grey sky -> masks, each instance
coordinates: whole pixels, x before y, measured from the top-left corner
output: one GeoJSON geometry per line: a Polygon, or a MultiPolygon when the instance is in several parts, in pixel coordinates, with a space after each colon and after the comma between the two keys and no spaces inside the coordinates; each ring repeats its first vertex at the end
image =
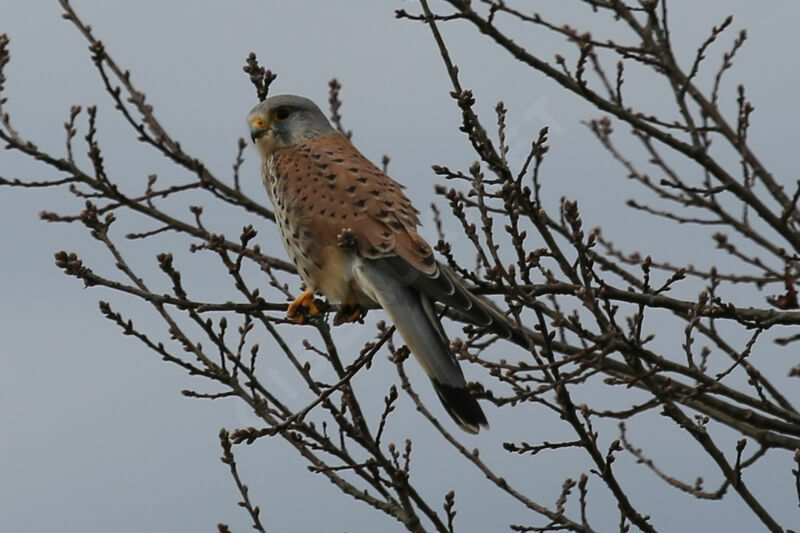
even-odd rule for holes
{"type": "MultiPolygon", "coordinates": [[[[0,188],[0,362],[0,532],[212,531],[220,520],[239,532],[250,529],[246,515],[235,506],[238,496],[220,457],[217,430],[258,423],[232,400],[208,402],[182,398],[178,392],[199,382],[159,360],[100,316],[96,300],[109,299],[143,326],[164,330],[142,305],[96,289],[88,290],[56,269],[51,255],[59,249],[76,250],[94,267],[110,269],[109,260],[80,227],[39,222],[39,210],[78,211],[81,203],[65,194],[0,188]]],[[[344,121],[360,150],[374,161],[389,153],[391,176],[408,186],[409,195],[424,214],[424,236],[434,237],[430,216],[434,163],[465,169],[476,157],[458,129],[460,117],[428,29],[421,24],[394,20],[394,8],[418,9],[414,2],[285,2],[261,0],[174,2],[73,0],[76,9],[147,96],[161,122],[187,149],[220,176],[229,176],[238,137],[246,136],[245,116],[257,99],[241,67],[250,50],[279,76],[271,92],[304,94],[326,108],[327,81],[335,76],[343,83],[344,121]]],[[[697,248],[710,242],[704,233],[688,237],[670,225],[628,211],[623,200],[633,195],[624,174],[578,122],[599,114],[494,49],[488,40],[463,23],[445,25],[445,35],[466,87],[474,89],[487,124],[496,101],[503,99],[523,145],[545,125],[551,126],[551,151],[545,163],[545,195],[554,211],[560,195],[579,200],[586,226],[602,225],[606,234],[628,250],[647,248],[654,233],[664,236],[660,249],[671,262],[721,263],[723,256],[697,257],[697,248]]],[[[120,124],[95,72],[83,39],[62,17],[56,1],[0,0],[0,30],[11,37],[12,60],[6,69],[6,105],[18,129],[46,149],[63,150],[63,123],[72,104],[100,105],[100,139],[111,173],[122,183],[136,188],[154,171],[166,182],[179,178],[168,163],[133,143],[134,135],[120,124]]],[[[734,12],[734,28],[747,28],[750,37],[725,88],[732,103],[734,82],[743,81],[757,109],[750,143],[783,184],[796,181],[797,111],[796,26],[800,12],[797,2],[706,1],[673,3],[673,31],[686,65],[710,27],[734,12]]],[[[376,511],[345,496],[305,466],[282,441],[264,441],[234,450],[269,531],[288,532],[401,530],[376,511]]],[[[525,509],[495,492],[478,492],[483,476],[426,428],[407,400],[392,437],[398,442],[415,432],[414,467],[426,494],[436,503],[455,487],[462,531],[491,531],[509,523],[530,521],[525,509]]],[[[505,420],[491,409],[492,430],[467,443],[478,446],[502,474],[544,502],[554,502],[563,479],[586,470],[585,458],[575,455],[575,464],[510,458],[498,448],[504,440],[557,440],[570,435],[556,422],[505,420]]],[[[702,504],[667,489],[643,469],[631,468],[630,481],[648,487],[645,508],[664,531],[705,531],[702,504]]],[[[792,488],[784,464],[774,460],[753,473],[753,481],[776,479],[766,500],[783,523],[800,523],[797,509],[781,503],[792,488]]],[[[755,531],[758,523],[733,494],[716,508],[716,530],[755,531]]],[[[387,386],[397,378],[383,356],[355,384],[375,393],[375,413],[379,412],[387,386]]],[[[652,432],[636,438],[651,453],[680,456],[685,450],[671,448],[667,422],[654,420],[652,432]]],[[[51,178],[25,158],[1,151],[0,175],[51,178]]],[[[232,290],[222,273],[183,273],[208,282],[208,293],[222,299],[232,290]]],[[[248,150],[243,176],[253,197],[262,198],[255,154],[248,150]]],[[[263,224],[258,242],[285,258],[274,227],[263,224]]],[[[134,261],[153,270],[157,248],[133,245],[134,261]]],[[[371,330],[336,331],[346,346],[358,346],[375,332],[371,330]]],[[[556,2],[534,2],[567,22],[573,17],[556,2]]],[[[420,371],[409,368],[420,392],[438,408],[420,371]]],[[[611,504],[600,526],[615,527],[618,513],[611,504]]],[[[689,459],[681,478],[691,480],[699,474],[689,459]]],[[[247,221],[224,220],[232,236],[247,221]]],[[[555,53],[568,48],[550,42],[535,43],[555,53]]],[[[660,103],[640,93],[636,97],[657,109],[660,103]]],[[[719,477],[711,470],[703,473],[712,487],[719,477]]],[[[783,362],[774,368],[780,377],[790,364],[783,362]]],[[[721,47],[708,57],[716,66],[721,47]]]]}

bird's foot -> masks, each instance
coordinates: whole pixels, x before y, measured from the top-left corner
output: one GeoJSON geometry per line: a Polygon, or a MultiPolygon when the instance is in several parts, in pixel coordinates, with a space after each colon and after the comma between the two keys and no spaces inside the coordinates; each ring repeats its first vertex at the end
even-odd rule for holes
{"type": "Polygon", "coordinates": [[[358,322],[363,324],[364,317],[368,311],[357,304],[343,304],[334,316],[333,321],[334,327],[344,323],[358,322]]]}
{"type": "Polygon", "coordinates": [[[296,323],[303,324],[307,322],[309,318],[319,315],[323,312],[322,303],[314,298],[314,291],[310,290],[305,290],[302,294],[295,299],[288,307],[287,312],[287,317],[296,323]]]}

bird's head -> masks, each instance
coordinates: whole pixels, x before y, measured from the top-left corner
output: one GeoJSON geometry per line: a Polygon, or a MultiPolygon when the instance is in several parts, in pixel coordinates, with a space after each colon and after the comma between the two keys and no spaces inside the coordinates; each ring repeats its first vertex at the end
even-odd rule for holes
{"type": "Polygon", "coordinates": [[[267,99],[253,108],[248,115],[248,122],[251,138],[262,156],[266,158],[282,149],[296,144],[315,139],[335,131],[319,107],[307,98],[295,95],[278,95],[267,99]]]}

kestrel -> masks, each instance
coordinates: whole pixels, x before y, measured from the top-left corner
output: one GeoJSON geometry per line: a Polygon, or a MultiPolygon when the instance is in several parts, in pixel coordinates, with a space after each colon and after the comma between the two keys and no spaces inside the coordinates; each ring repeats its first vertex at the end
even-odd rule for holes
{"type": "Polygon", "coordinates": [[[333,320],[337,322],[359,320],[363,309],[378,305],[386,311],[402,338],[430,378],[444,407],[461,428],[472,434],[489,425],[477,401],[470,395],[465,378],[435,311],[433,302],[439,302],[459,312],[477,324],[503,330],[501,314],[468,292],[451,271],[437,262],[430,246],[416,231],[419,213],[403,192],[403,188],[363,156],[347,138],[334,129],[320,109],[309,99],[293,95],[282,95],[269,98],[255,107],[248,116],[251,137],[262,159],[262,179],[272,202],[283,242],[307,288],[289,307],[287,315],[297,321],[321,312],[313,296],[318,292],[343,309],[333,320]]]}

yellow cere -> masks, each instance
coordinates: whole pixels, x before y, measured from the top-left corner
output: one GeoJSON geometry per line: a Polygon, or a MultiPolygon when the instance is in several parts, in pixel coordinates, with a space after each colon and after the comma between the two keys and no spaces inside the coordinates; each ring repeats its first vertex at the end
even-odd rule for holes
{"type": "Polygon", "coordinates": [[[254,128],[265,128],[266,124],[264,120],[260,119],[256,119],[251,122],[251,126],[254,128]]]}

